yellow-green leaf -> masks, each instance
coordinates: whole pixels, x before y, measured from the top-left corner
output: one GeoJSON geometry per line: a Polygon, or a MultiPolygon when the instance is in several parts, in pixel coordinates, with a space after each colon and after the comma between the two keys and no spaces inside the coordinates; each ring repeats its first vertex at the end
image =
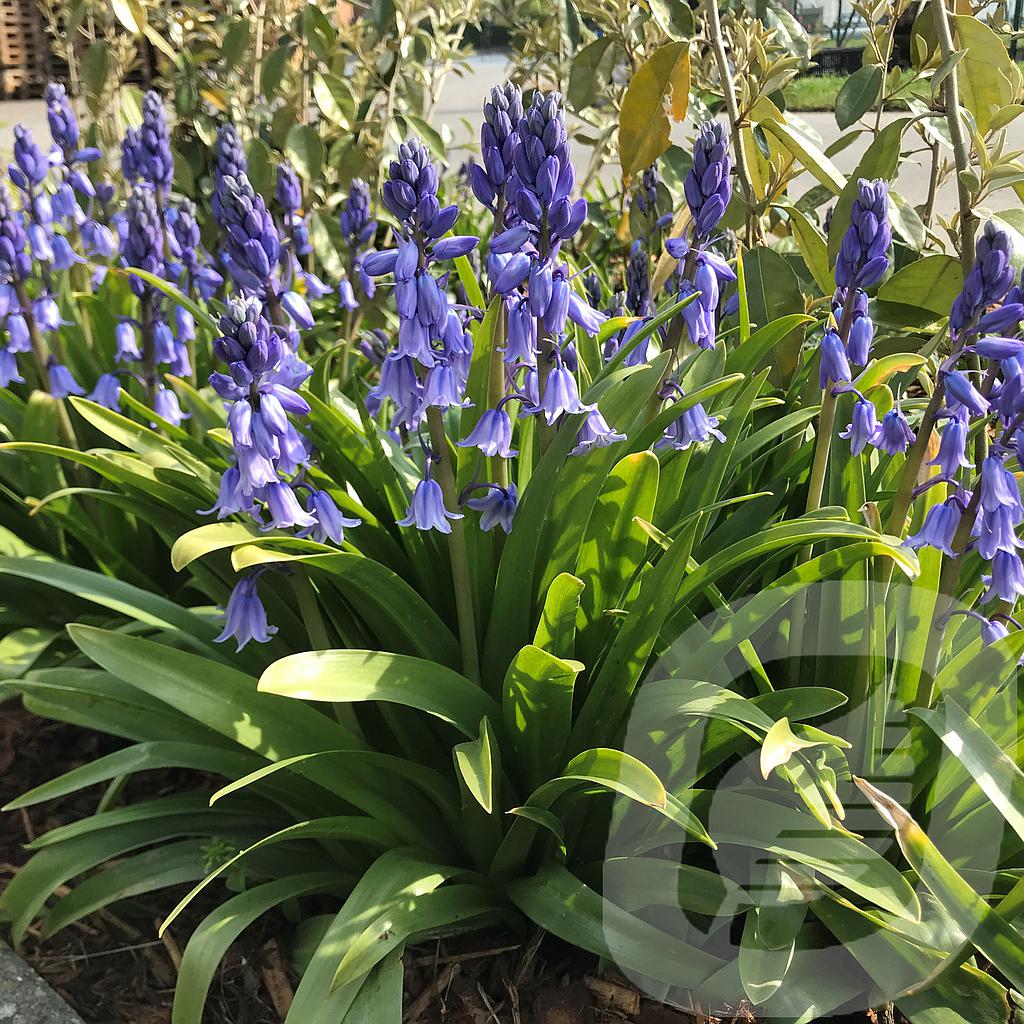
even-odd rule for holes
{"type": "Polygon", "coordinates": [[[619,153],[623,177],[627,180],[657,160],[669,147],[670,119],[680,123],[687,114],[690,83],[689,42],[679,40],[658,49],[633,75],[622,101],[619,124],[619,153]]]}

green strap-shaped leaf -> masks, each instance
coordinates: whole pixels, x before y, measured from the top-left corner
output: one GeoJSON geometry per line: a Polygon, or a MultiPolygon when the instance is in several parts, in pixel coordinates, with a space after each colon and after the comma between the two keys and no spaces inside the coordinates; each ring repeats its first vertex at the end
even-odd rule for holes
{"type": "Polygon", "coordinates": [[[516,773],[531,790],[551,776],[564,759],[564,749],[570,733],[575,679],[583,667],[579,662],[563,660],[533,645],[527,645],[516,655],[505,676],[502,698],[502,713],[506,734],[515,753],[516,773]]]}
{"type": "Polygon", "coordinates": [[[500,720],[499,709],[479,687],[452,669],[411,656],[372,651],[336,650],[308,652],[289,656],[276,662],[265,671],[259,682],[259,691],[297,699],[345,703],[363,701],[381,701],[400,704],[426,712],[458,728],[468,737],[475,737],[481,717],[489,717],[494,723],[500,720]]]}
{"type": "Polygon", "coordinates": [[[331,721],[316,710],[257,691],[256,679],[225,665],[154,642],[80,624],[68,626],[73,640],[88,657],[111,673],[270,760],[275,760],[319,748],[357,748],[366,745],[341,725],[331,721]]]}
{"type": "Polygon", "coordinates": [[[1024,773],[975,720],[970,717],[952,698],[947,697],[935,709],[911,708],[909,713],[918,717],[940,738],[953,755],[959,759],[975,782],[998,810],[1020,838],[1024,841],[1024,773]]]}
{"type": "Polygon", "coordinates": [[[48,938],[69,925],[117,901],[193,881],[205,874],[205,851],[209,845],[209,839],[189,839],[165,844],[120,861],[89,877],[58,900],[46,917],[40,938],[48,938]]]}
{"type": "Polygon", "coordinates": [[[584,587],[583,581],[569,573],[561,573],[550,583],[534,636],[533,644],[560,658],[572,659],[575,653],[576,622],[581,593],[584,587]]]}
{"type": "Polygon", "coordinates": [[[344,1018],[359,992],[361,980],[334,991],[332,983],[344,950],[374,921],[395,902],[407,897],[420,897],[432,892],[459,871],[424,860],[412,850],[392,850],[381,855],[361,877],[343,906],[325,932],[301,979],[285,1024],[336,1024],[344,1018]]]}
{"type": "Polygon", "coordinates": [[[0,557],[0,574],[29,579],[71,594],[141,622],[161,628],[180,630],[189,635],[206,641],[214,638],[220,630],[212,620],[202,618],[168,599],[123,582],[77,566],[35,559],[0,557]]]}
{"type": "Polygon", "coordinates": [[[577,622],[581,658],[586,662],[593,662],[609,624],[603,613],[619,601],[637,565],[643,561],[647,545],[647,536],[635,520],[652,518],[657,496],[659,472],[659,460],[650,450],[629,455],[618,462],[607,476],[595,503],[586,532],[580,545],[575,572],[584,585],[577,622]]]}
{"type": "Polygon", "coordinates": [[[187,943],[179,966],[172,1013],[172,1024],[201,1024],[207,995],[215,973],[222,958],[241,932],[265,913],[283,902],[316,892],[347,888],[347,876],[331,871],[296,874],[256,886],[226,900],[205,916],[187,943]]]}
{"type": "Polygon", "coordinates": [[[909,864],[960,930],[1018,990],[1024,989],[1024,945],[1020,933],[982,899],[943,856],[939,850],[902,806],[865,780],[857,778],[855,782],[889,826],[894,829],[900,847],[909,864]]]}
{"type": "Polygon", "coordinates": [[[662,931],[611,903],[586,886],[561,865],[550,865],[533,877],[518,879],[508,886],[509,896],[524,914],[536,924],[567,942],[605,958],[628,972],[690,990],[698,989],[702,982],[722,968],[721,960],[662,931]]]}
{"type": "Polygon", "coordinates": [[[480,732],[477,739],[458,744],[452,749],[456,768],[470,793],[488,815],[494,811],[501,774],[500,748],[485,716],[480,723],[480,732]]]}

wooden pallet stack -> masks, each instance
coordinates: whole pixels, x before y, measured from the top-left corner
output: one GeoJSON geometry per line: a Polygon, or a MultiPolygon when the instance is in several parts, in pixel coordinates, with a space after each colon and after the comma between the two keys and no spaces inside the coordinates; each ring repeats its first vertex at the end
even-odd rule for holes
{"type": "Polygon", "coordinates": [[[49,74],[49,54],[43,21],[34,0],[0,0],[0,99],[22,98],[40,95],[49,74]]]}

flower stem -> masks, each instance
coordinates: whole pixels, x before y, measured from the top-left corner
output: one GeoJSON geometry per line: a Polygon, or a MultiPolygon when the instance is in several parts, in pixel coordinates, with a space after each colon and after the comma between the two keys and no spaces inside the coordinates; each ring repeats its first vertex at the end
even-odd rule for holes
{"type": "Polygon", "coordinates": [[[741,132],[741,119],[733,81],[733,73],[729,65],[718,8],[718,0],[705,0],[708,32],[718,67],[720,83],[732,134],[736,171],[743,190],[743,198],[748,210],[748,227],[752,228],[755,197],[746,163],[741,132]]]}
{"type": "MultiPolygon", "coordinates": [[[[970,169],[971,144],[965,132],[963,120],[960,113],[959,86],[956,73],[947,75],[942,85],[944,105],[954,156],[959,207],[960,255],[965,277],[970,272],[974,257],[974,239],[977,227],[977,218],[973,211],[972,196],[963,175],[970,169]]],[[[954,46],[947,9],[944,0],[929,0],[932,10],[937,37],[943,62],[949,61],[954,53],[954,46]]]]}
{"type": "Polygon", "coordinates": [[[318,603],[313,586],[308,573],[299,568],[292,577],[292,584],[309,641],[313,650],[328,650],[332,647],[318,603]]]}
{"type": "MultiPolygon", "coordinates": [[[[21,281],[17,281],[14,286],[19,306],[27,327],[34,356],[37,364],[40,386],[40,390],[46,392],[48,388],[48,351],[46,343],[36,321],[29,298],[21,281]]],[[[80,446],[64,400],[56,399],[58,414],[58,425],[62,438],[68,447],[78,449],[80,446]]]]}
{"type": "Polygon", "coordinates": [[[141,299],[141,331],[143,342],[143,380],[148,407],[154,411],[157,389],[157,375],[153,307],[153,296],[147,287],[141,299]]]}
{"type": "MultiPolygon", "coordinates": [[[[498,312],[489,357],[489,393],[488,408],[497,408],[506,391],[506,377],[503,357],[500,349],[506,338],[506,313],[503,305],[498,312]]],[[[491,476],[500,487],[507,488],[509,482],[507,460],[496,454],[490,461],[491,476]]]]}
{"type": "MultiPolygon", "coordinates": [[[[474,682],[480,682],[480,674],[473,597],[463,519],[451,520],[451,532],[449,536],[449,551],[455,596],[459,636],[462,653],[463,673],[474,682]]],[[[427,420],[438,479],[447,509],[454,511],[458,506],[458,494],[441,409],[431,406],[427,412],[427,420]]]]}

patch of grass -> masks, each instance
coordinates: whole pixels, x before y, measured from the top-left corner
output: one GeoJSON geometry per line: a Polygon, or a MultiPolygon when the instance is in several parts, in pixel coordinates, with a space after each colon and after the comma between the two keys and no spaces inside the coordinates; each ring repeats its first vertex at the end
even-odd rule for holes
{"type": "MultiPolygon", "coordinates": [[[[797,112],[820,111],[830,111],[835,109],[836,99],[848,76],[841,75],[823,75],[819,77],[806,76],[794,79],[785,87],[784,92],[788,109],[797,112]]],[[[926,82],[914,84],[913,89],[922,89],[926,96],[928,87],[926,82]]],[[[912,71],[903,72],[907,78],[911,77],[912,71]]],[[[1024,62],[1018,62],[1018,66],[1024,70],[1024,62]]]]}
{"type": "Polygon", "coordinates": [[[833,110],[840,90],[846,80],[846,76],[834,75],[824,75],[819,77],[801,77],[793,80],[786,86],[784,93],[788,109],[795,111],[820,111],[833,110]]]}

